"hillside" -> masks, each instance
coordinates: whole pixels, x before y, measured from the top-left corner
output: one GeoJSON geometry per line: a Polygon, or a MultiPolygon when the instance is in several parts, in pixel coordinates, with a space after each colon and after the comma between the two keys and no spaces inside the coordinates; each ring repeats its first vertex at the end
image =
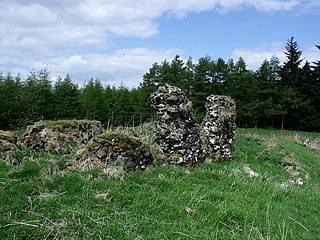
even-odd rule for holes
{"type": "MultiPolygon", "coordinates": [[[[11,159],[16,159],[15,164],[8,164],[4,159],[0,160],[0,239],[7,239],[317,239],[320,235],[319,213],[320,199],[320,151],[301,144],[308,139],[315,144],[320,142],[320,134],[272,130],[248,129],[238,129],[234,149],[234,160],[220,163],[205,163],[190,167],[175,167],[164,165],[160,160],[143,172],[130,172],[118,179],[108,179],[102,168],[84,171],[68,166],[72,164],[71,155],[61,156],[24,149],[11,153],[11,159]]],[[[153,152],[157,154],[150,123],[133,129],[141,138],[150,145],[153,152]]],[[[131,128],[122,131],[133,131],[131,128]]]]}

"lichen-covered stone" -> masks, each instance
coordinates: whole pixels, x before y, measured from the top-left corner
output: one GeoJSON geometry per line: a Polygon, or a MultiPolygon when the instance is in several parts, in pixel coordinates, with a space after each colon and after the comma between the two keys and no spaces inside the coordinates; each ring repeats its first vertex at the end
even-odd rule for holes
{"type": "Polygon", "coordinates": [[[234,100],[231,98],[226,96],[212,95],[207,98],[206,108],[207,110],[206,116],[202,124],[205,137],[205,153],[208,157],[212,157],[216,161],[220,161],[225,159],[229,159],[232,157],[231,150],[232,143],[234,139],[235,135],[236,125],[235,123],[236,119],[236,106],[234,100]]]}
{"type": "Polygon", "coordinates": [[[8,131],[4,131],[0,130],[0,152],[13,151],[17,149],[17,139],[14,133],[15,132],[8,131]]]}
{"type": "Polygon", "coordinates": [[[55,152],[59,154],[66,154],[70,153],[75,146],[88,143],[95,135],[102,133],[102,127],[100,121],[84,120],[62,120],[60,121],[41,121],[37,122],[33,125],[27,126],[26,132],[23,137],[25,146],[30,147],[36,150],[44,149],[43,150],[55,152]]]}
{"type": "Polygon", "coordinates": [[[192,110],[192,104],[186,97],[182,90],[176,87],[167,84],[164,86],[159,87],[158,91],[151,94],[151,105],[156,111],[156,141],[160,146],[166,156],[169,163],[178,164],[192,164],[200,161],[201,155],[200,131],[192,110]]]}
{"type": "Polygon", "coordinates": [[[146,145],[142,143],[140,139],[136,137],[114,132],[96,135],[85,147],[76,154],[75,158],[81,168],[89,169],[93,167],[101,166],[116,165],[121,165],[124,170],[131,170],[138,169],[142,170],[146,169],[147,165],[152,164],[153,158],[149,149],[146,145]]]}

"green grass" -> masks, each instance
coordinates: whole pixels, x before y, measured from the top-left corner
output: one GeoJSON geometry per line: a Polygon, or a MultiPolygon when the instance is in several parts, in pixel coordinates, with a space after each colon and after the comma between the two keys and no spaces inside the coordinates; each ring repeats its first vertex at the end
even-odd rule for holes
{"type": "MultiPolygon", "coordinates": [[[[320,134],[313,134],[284,131],[250,129],[239,129],[234,148],[234,161],[210,164],[201,164],[191,167],[175,167],[156,164],[144,172],[129,172],[123,181],[107,179],[100,168],[87,171],[64,168],[64,164],[71,160],[71,156],[61,157],[42,152],[37,153],[20,149],[15,157],[24,159],[21,164],[9,165],[0,160],[0,239],[319,239],[320,233],[319,210],[320,202],[320,152],[294,142],[293,137],[297,135],[315,139],[320,138],[320,134]],[[303,179],[305,185],[281,187],[281,183],[286,182],[291,174],[283,169],[288,164],[298,167],[298,176],[303,179]],[[244,167],[249,167],[260,175],[252,179],[243,171],[244,167]],[[98,193],[105,194],[105,198],[95,198],[98,193]]],[[[144,137],[151,143],[152,135],[144,137]]]]}

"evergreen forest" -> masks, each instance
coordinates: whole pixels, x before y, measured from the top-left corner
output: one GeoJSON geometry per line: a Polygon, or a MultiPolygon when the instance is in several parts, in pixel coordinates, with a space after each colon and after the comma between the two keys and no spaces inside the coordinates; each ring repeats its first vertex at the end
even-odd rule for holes
{"type": "Polygon", "coordinates": [[[194,111],[199,122],[205,115],[205,109],[206,97],[213,94],[218,95],[228,95],[235,99],[237,106],[237,126],[245,127],[273,128],[310,131],[320,131],[320,105],[318,99],[320,95],[320,61],[310,62],[302,58],[302,52],[293,36],[287,42],[284,53],[287,59],[281,64],[276,55],[263,61],[258,70],[254,71],[247,69],[246,61],[241,57],[236,60],[230,59],[226,61],[221,58],[215,60],[208,56],[203,57],[196,61],[190,58],[185,62],[179,55],[170,61],[165,60],[160,63],[154,63],[144,77],[138,88],[130,89],[124,85],[117,87],[103,84],[99,79],[92,79],[83,86],[76,85],[70,76],[60,77],[55,81],[51,80],[49,69],[43,69],[38,72],[31,72],[26,79],[22,79],[20,75],[0,74],[0,130],[18,129],[39,120],[76,119],[91,119],[100,120],[105,127],[118,126],[133,126],[153,119],[153,112],[150,106],[149,96],[160,86],[167,83],[181,88],[192,102],[194,111]]]}

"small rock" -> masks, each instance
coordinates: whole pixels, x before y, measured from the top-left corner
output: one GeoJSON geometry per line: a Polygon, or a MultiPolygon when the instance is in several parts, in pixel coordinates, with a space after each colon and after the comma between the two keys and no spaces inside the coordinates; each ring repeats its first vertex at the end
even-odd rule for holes
{"type": "Polygon", "coordinates": [[[244,172],[247,173],[250,178],[259,177],[259,174],[258,173],[253,171],[251,168],[246,166],[245,168],[244,166],[244,172]]]}
{"type": "Polygon", "coordinates": [[[159,179],[163,180],[164,178],[165,180],[165,175],[161,174],[158,175],[159,179]]]}
{"type": "Polygon", "coordinates": [[[103,199],[104,200],[110,197],[109,193],[100,193],[95,195],[95,199],[103,199]]]}
{"type": "Polygon", "coordinates": [[[302,186],[304,183],[302,179],[300,178],[298,178],[290,177],[287,181],[279,185],[283,188],[285,188],[291,185],[295,185],[302,186]]]}
{"type": "Polygon", "coordinates": [[[185,210],[188,214],[191,214],[195,212],[195,210],[189,207],[186,207],[185,210]]]}

